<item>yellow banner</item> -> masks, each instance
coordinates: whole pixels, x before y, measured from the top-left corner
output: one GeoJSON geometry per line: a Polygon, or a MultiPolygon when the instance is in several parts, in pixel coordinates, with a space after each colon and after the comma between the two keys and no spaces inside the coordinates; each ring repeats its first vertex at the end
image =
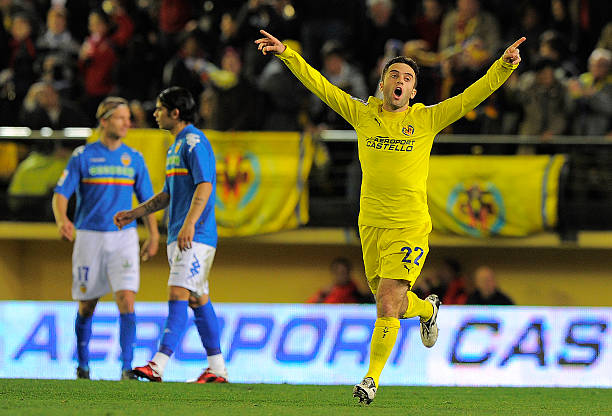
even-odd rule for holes
{"type": "Polygon", "coordinates": [[[493,236],[526,236],[555,226],[557,222],[558,188],[560,171],[565,161],[564,155],[539,155],[535,156],[431,156],[428,181],[428,202],[433,225],[435,231],[480,237],[493,236]]]}
{"type": "Polygon", "coordinates": [[[219,236],[245,236],[271,232],[298,227],[308,221],[308,192],[307,181],[313,157],[313,146],[310,136],[294,132],[218,132],[209,130],[205,132],[212,144],[217,163],[217,186],[216,215],[219,236]]]}
{"type": "MultiPolygon", "coordinates": [[[[207,130],[205,133],[212,145],[216,157],[217,175],[216,214],[219,236],[246,236],[294,228],[308,221],[308,193],[307,180],[313,158],[313,145],[310,136],[294,132],[222,132],[207,130]]],[[[168,131],[153,129],[130,129],[125,139],[125,143],[143,154],[149,170],[155,194],[163,189],[165,178],[165,161],[167,150],[174,139],[168,131]]],[[[88,141],[97,140],[99,134],[95,131],[88,141]]],[[[158,220],[162,219],[163,213],[159,212],[158,220]]]]}

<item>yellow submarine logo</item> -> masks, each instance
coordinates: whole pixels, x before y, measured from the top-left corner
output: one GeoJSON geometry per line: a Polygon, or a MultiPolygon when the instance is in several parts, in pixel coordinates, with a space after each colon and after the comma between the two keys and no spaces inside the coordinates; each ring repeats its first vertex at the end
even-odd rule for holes
{"type": "Polygon", "coordinates": [[[452,190],[447,200],[446,210],[468,234],[479,237],[497,234],[505,224],[505,209],[503,199],[500,192],[492,182],[473,181],[469,183],[458,183],[452,190]]]}

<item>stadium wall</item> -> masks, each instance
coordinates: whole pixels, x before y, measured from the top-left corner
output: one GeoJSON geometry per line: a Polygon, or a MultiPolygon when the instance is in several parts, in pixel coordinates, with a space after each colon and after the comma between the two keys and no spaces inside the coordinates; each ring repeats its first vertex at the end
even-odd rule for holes
{"type": "MultiPolygon", "coordinates": [[[[496,270],[500,287],[520,305],[567,306],[612,306],[612,286],[610,282],[609,260],[612,254],[610,249],[566,247],[556,248],[547,247],[465,246],[437,246],[433,244],[423,273],[431,273],[445,257],[455,257],[469,272],[486,263],[496,270]]],[[[240,239],[224,239],[220,242],[210,278],[212,296],[215,301],[226,302],[302,303],[319,288],[329,285],[330,277],[328,267],[333,258],[343,255],[353,261],[356,277],[363,276],[360,247],[353,243],[304,242],[299,244],[279,242],[265,243],[240,239]]],[[[0,239],[0,274],[0,300],[70,300],[71,244],[53,239],[34,239],[0,239]]],[[[153,260],[141,266],[141,288],[138,301],[162,301],[166,299],[166,286],[168,270],[164,246],[160,246],[160,252],[153,260]]],[[[361,283],[365,289],[365,281],[361,278],[361,283]]]]}

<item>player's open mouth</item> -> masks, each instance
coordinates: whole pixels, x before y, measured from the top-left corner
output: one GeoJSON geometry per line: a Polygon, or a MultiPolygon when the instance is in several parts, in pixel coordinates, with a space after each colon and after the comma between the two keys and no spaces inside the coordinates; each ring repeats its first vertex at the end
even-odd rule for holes
{"type": "Polygon", "coordinates": [[[393,92],[394,97],[397,99],[399,99],[401,96],[403,91],[402,90],[400,87],[396,87],[393,92]]]}

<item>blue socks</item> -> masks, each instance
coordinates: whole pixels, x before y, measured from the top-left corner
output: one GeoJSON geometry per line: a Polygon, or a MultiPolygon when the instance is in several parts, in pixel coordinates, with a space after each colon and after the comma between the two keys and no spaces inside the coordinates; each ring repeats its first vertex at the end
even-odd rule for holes
{"type": "Polygon", "coordinates": [[[135,312],[130,313],[120,314],[120,324],[119,326],[120,330],[119,341],[121,350],[122,370],[130,370],[132,367],[133,352],[136,328],[135,312]]]}
{"type": "Polygon", "coordinates": [[[169,311],[165,326],[165,330],[162,339],[161,339],[159,351],[168,356],[171,356],[175,349],[185,329],[187,321],[187,316],[188,300],[181,301],[179,300],[174,301],[168,301],[169,307],[169,311]]]}
{"type": "Polygon", "coordinates": [[[221,353],[220,344],[219,323],[210,299],[206,304],[194,309],[195,323],[204,347],[206,350],[208,356],[216,355],[221,353]]]}
{"type": "Polygon", "coordinates": [[[92,320],[93,316],[83,317],[77,312],[75,323],[75,329],[77,345],[77,349],[78,367],[88,371],[89,368],[89,351],[88,347],[92,331],[92,320]]]}

